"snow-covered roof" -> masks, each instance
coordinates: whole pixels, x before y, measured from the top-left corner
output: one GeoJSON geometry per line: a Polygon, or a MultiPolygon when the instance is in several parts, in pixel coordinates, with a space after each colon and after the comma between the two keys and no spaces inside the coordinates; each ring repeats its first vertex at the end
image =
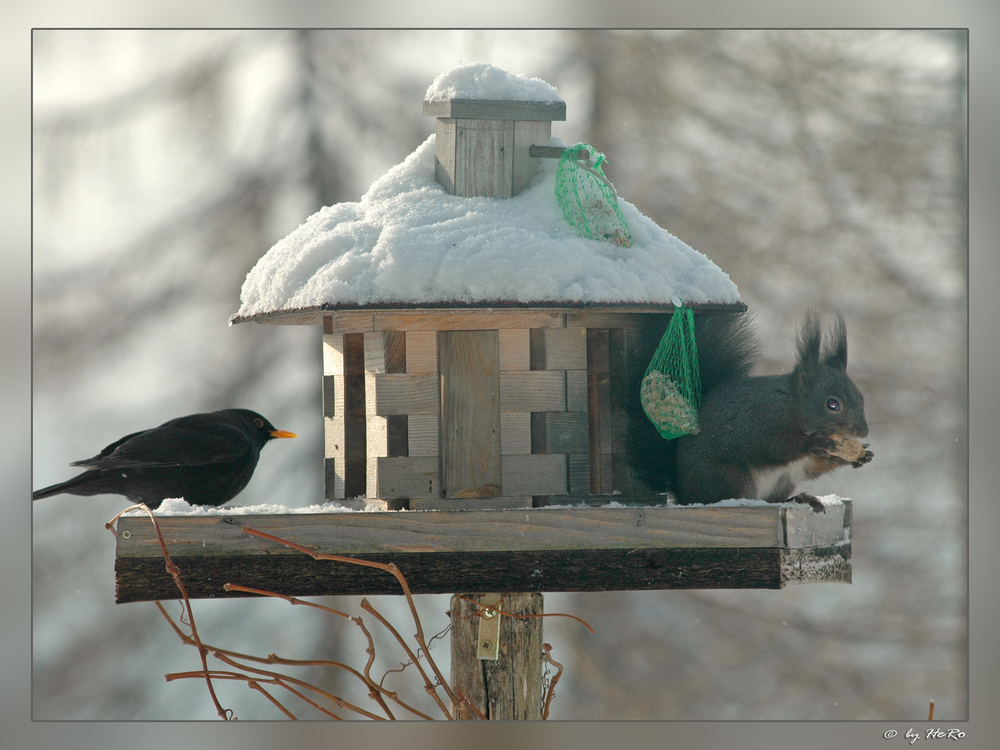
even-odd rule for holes
{"type": "MultiPolygon", "coordinates": [[[[732,279],[710,260],[659,226],[626,200],[618,200],[633,241],[628,248],[581,236],[564,218],[555,195],[556,160],[542,159],[531,186],[512,198],[453,196],[435,180],[435,139],[432,135],[402,162],[376,181],[360,201],[340,203],[321,209],[276,244],[250,270],[243,285],[235,322],[274,313],[348,307],[468,305],[667,305],[677,297],[686,304],[740,304],[740,296],[732,279]]],[[[555,89],[539,79],[527,79],[479,63],[447,70],[429,87],[426,98],[451,97],[505,99],[559,100],[555,89]]]]}

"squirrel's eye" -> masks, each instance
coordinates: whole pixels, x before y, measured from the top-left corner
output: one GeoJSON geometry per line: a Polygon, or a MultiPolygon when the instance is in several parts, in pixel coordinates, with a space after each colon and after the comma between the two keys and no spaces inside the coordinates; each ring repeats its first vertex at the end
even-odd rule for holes
{"type": "Polygon", "coordinates": [[[826,407],[829,411],[834,412],[839,412],[841,409],[841,404],[838,398],[830,397],[826,402],[826,407]]]}

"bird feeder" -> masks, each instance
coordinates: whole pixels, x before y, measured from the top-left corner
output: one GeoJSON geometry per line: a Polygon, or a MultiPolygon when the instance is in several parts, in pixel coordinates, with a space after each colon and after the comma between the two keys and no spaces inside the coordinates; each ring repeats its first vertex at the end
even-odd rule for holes
{"type": "MultiPolygon", "coordinates": [[[[241,521],[333,553],[397,563],[415,593],[580,591],[727,587],[779,588],[793,582],[850,580],[850,502],[831,505],[823,516],[806,507],[676,507],[642,490],[631,475],[624,448],[630,420],[613,384],[646,366],[635,357],[643,316],[670,314],[675,293],[697,311],[739,311],[746,309],[726,274],[623,202],[636,239],[632,248],[580,237],[547,202],[552,202],[552,156],[565,151],[551,139],[551,122],[565,120],[565,103],[543,86],[518,79],[515,86],[474,90],[438,85],[423,102],[423,113],[435,119],[435,133],[422,147],[375,185],[362,202],[324,208],[264,257],[274,262],[251,272],[244,287],[244,305],[231,322],[319,326],[322,330],[325,499],[340,506],[385,512],[241,517],[241,521]],[[602,287],[606,277],[634,274],[637,293],[632,299],[602,287]],[[403,225],[433,200],[445,207],[422,224],[403,225]],[[683,273],[709,281],[709,292],[684,282],[683,273]],[[444,278],[459,291],[450,297],[435,292],[444,278]],[[572,276],[581,264],[585,272],[560,286],[549,277],[572,276]],[[585,270],[592,255],[597,272],[585,270]]],[[[300,556],[269,549],[267,585],[290,595],[399,593],[394,582],[368,569],[333,567],[303,578],[300,556]]],[[[189,595],[215,595],[221,558],[257,569],[260,547],[231,524],[200,517],[187,571],[189,595]]],[[[141,572],[142,587],[119,586],[119,600],[176,596],[152,545],[137,543],[148,534],[136,523],[128,546],[119,548],[119,566],[141,572]]],[[[162,519],[175,536],[191,521],[162,519]]]]}
{"type": "MultiPolygon", "coordinates": [[[[620,227],[583,237],[555,207],[560,185],[549,157],[588,159],[587,171],[606,182],[591,151],[552,144],[551,122],[565,119],[565,104],[546,83],[511,76],[485,65],[453,75],[443,74],[429,90],[422,111],[436,120],[435,135],[372,187],[361,203],[324,208],[272,249],[248,276],[234,321],[322,327],[325,497],[338,512],[240,516],[239,526],[225,516],[161,517],[158,522],[191,597],[226,596],[225,581],[292,596],[401,593],[396,580],[377,569],[343,563],[316,563],[300,553],[241,532],[243,524],[323,553],[397,565],[412,593],[465,593],[452,599],[452,682],[491,718],[541,718],[541,620],[536,617],[502,627],[499,616],[474,618],[474,610],[541,615],[542,592],[717,588],[779,588],[794,583],[850,580],[850,502],[831,504],[824,515],[802,506],[668,506],[663,496],[650,496],[632,476],[625,450],[632,426],[618,385],[643,373],[649,358],[638,355],[643,320],[672,313],[678,296],[693,310],[729,312],[746,309],[727,275],[704,257],[664,231],[608,190],[576,209],[612,214],[620,227]],[[498,708],[487,696],[515,696],[498,708]]],[[[154,532],[143,518],[122,517],[118,525],[118,602],[178,597],[154,532]]]]}

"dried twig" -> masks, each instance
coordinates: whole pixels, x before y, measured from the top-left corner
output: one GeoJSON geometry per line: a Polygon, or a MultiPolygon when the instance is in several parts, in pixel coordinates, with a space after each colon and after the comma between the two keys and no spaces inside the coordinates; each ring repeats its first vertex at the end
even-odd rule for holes
{"type": "Polygon", "coordinates": [[[207,661],[207,652],[200,640],[194,618],[192,606],[178,568],[173,562],[167,550],[166,544],[156,518],[146,504],[137,504],[123,510],[108,522],[105,526],[117,537],[113,524],[124,513],[130,510],[137,509],[145,511],[153,524],[164,559],[167,572],[171,575],[181,594],[191,631],[191,637],[199,652],[208,689],[220,717],[227,720],[231,717],[229,712],[221,706],[213,686],[207,661]]]}
{"type": "MultiPolygon", "coordinates": [[[[424,681],[425,690],[436,703],[447,718],[453,718],[451,713],[440,697],[437,691],[438,685],[431,681],[425,670],[421,666],[416,656],[396,629],[371,605],[366,597],[360,604],[361,608],[373,614],[379,621],[393,636],[406,653],[420,674],[424,681]]],[[[444,681],[443,677],[439,677],[439,685],[445,689],[446,693],[453,702],[457,700],[449,685],[444,681]]],[[[424,649],[430,665],[433,661],[424,649]]],[[[436,674],[440,674],[435,665],[434,670],[436,674]]]]}
{"type": "MultiPolygon", "coordinates": [[[[479,608],[472,616],[482,616],[481,610],[489,609],[497,613],[508,617],[525,619],[530,618],[559,617],[566,617],[580,622],[592,634],[596,631],[584,620],[576,616],[564,613],[519,614],[511,613],[500,609],[494,606],[488,607],[476,600],[462,595],[457,595],[458,599],[472,603],[479,608]]],[[[504,596],[501,595],[501,602],[504,596]]]]}
{"type": "MultiPolygon", "coordinates": [[[[225,719],[233,718],[231,710],[223,709],[214,688],[213,680],[241,681],[264,697],[290,719],[297,717],[264,686],[278,687],[331,718],[343,718],[310,697],[310,693],[340,708],[373,720],[395,719],[387,701],[393,702],[416,717],[429,720],[430,716],[399,698],[398,694],[383,687],[382,683],[390,672],[404,670],[412,663],[424,682],[424,689],[448,719],[454,718],[438,691],[443,690],[455,711],[465,718],[487,718],[466,696],[452,689],[431,655],[409,586],[397,566],[344,556],[319,553],[297,544],[249,527],[242,527],[244,533],[271,540],[308,555],[318,561],[342,562],[381,569],[395,576],[406,598],[416,630],[413,637],[417,644],[416,653],[392,624],[364,598],[360,606],[375,617],[400,645],[410,659],[398,670],[387,670],[379,682],[370,675],[376,657],[373,637],[362,619],[323,605],[270,591],[226,583],[225,590],[281,599],[291,604],[310,607],[352,621],[362,632],[367,642],[367,661],[362,671],[343,663],[318,659],[300,660],[283,658],[273,654],[262,657],[210,646],[201,640],[195,623],[192,606],[178,567],[172,562],[155,516],[146,505],[135,505],[118,514],[106,526],[116,536],[115,522],[126,511],[139,508],[148,514],[156,532],[167,570],[177,585],[182,603],[180,621],[190,628],[190,634],[185,632],[159,601],[154,602],[182,642],[194,646],[199,653],[203,669],[165,675],[168,681],[197,678],[205,680],[219,716],[225,719]],[[303,680],[252,665],[246,662],[292,666],[326,666],[345,671],[367,688],[369,697],[379,705],[386,717],[380,716],[303,680]],[[209,655],[240,671],[208,668],[209,655]],[[433,679],[421,663],[421,654],[433,675],[433,679]]],[[[546,687],[543,718],[547,718],[555,686],[564,668],[550,657],[551,646],[544,644],[544,658],[558,670],[546,687]]],[[[593,633],[588,623],[572,615],[519,615],[496,610],[511,617],[564,616],[579,621],[593,633]]]]}
{"type": "Polygon", "coordinates": [[[375,648],[373,639],[362,618],[350,616],[340,611],[311,602],[273,592],[226,583],[223,588],[227,591],[237,591],[282,599],[292,604],[307,606],[335,614],[350,620],[361,629],[368,643],[366,650],[368,660],[362,673],[344,664],[322,660],[293,660],[271,655],[265,660],[240,654],[241,658],[298,666],[310,665],[331,666],[347,670],[365,684],[369,689],[369,695],[380,704],[390,718],[395,718],[381,696],[387,697],[417,717],[430,720],[431,717],[401,700],[395,692],[386,689],[371,677],[370,670],[375,660],[375,648]]]}
{"type": "Polygon", "coordinates": [[[541,718],[544,720],[548,718],[550,705],[555,695],[555,687],[563,672],[563,665],[555,661],[551,656],[552,646],[547,643],[543,643],[543,657],[545,661],[555,667],[557,671],[547,685],[543,699],[541,718]]]}
{"type": "MultiPolygon", "coordinates": [[[[426,658],[428,663],[435,675],[437,681],[453,703],[457,703],[458,699],[451,689],[436,663],[430,655],[425,639],[423,630],[408,583],[396,565],[392,563],[380,563],[346,556],[320,553],[298,544],[246,526],[240,527],[244,533],[273,541],[308,555],[318,561],[324,560],[358,565],[380,569],[392,574],[398,581],[407,601],[417,631],[413,636],[426,658]]],[[[437,694],[437,689],[420,669],[425,678],[425,688],[446,715],[452,719],[450,712],[437,694]]],[[[389,629],[401,644],[402,639],[394,629],[389,629]]],[[[406,647],[407,653],[417,662],[410,649],[406,647]]],[[[367,609],[379,618],[380,616],[371,608],[367,609]]],[[[361,607],[365,607],[364,600],[361,607]]],[[[385,624],[384,617],[381,621],[385,624]]]]}

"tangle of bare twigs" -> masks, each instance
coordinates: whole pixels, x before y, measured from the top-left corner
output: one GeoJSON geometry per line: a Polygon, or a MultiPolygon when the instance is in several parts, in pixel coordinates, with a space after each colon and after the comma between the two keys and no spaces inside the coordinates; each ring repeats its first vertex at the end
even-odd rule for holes
{"type": "MultiPolygon", "coordinates": [[[[317,561],[334,561],[381,569],[396,578],[405,597],[416,632],[412,637],[416,644],[414,649],[394,626],[365,597],[360,604],[392,637],[408,658],[396,669],[387,669],[378,680],[371,673],[376,660],[375,640],[363,619],[320,604],[270,591],[229,583],[222,585],[225,591],[280,599],[294,606],[305,606],[347,620],[357,627],[365,639],[367,660],[361,670],[337,661],[314,659],[303,660],[284,658],[274,654],[263,657],[233,651],[206,643],[199,633],[180,569],[171,558],[156,518],[147,506],[140,504],[126,508],[105,525],[116,537],[115,522],[124,512],[136,509],[145,511],[153,524],[166,566],[179,590],[182,607],[181,615],[175,620],[158,600],[154,603],[182,642],[198,649],[202,669],[166,674],[166,680],[204,679],[218,715],[225,720],[235,720],[233,711],[222,706],[214,685],[216,681],[242,682],[263,697],[289,719],[299,718],[274,692],[279,691],[297,699],[328,718],[339,720],[348,715],[374,720],[392,720],[397,718],[394,707],[408,717],[429,720],[435,718],[384,685],[388,674],[400,674],[412,667],[427,694],[444,718],[487,718],[465,695],[452,689],[430,652],[430,644],[448,633],[450,625],[427,641],[407,580],[396,565],[316,552],[298,544],[247,526],[240,527],[246,534],[278,543],[308,555],[317,561]],[[376,709],[369,710],[307,681],[267,668],[263,665],[298,667],[327,667],[342,671],[364,688],[376,709]],[[209,668],[209,656],[222,663],[225,668],[209,668]]],[[[542,718],[547,718],[557,682],[564,668],[551,657],[552,646],[543,643],[543,659],[557,670],[550,681],[545,674],[542,718]]],[[[512,617],[559,616],[555,615],[513,615],[499,611],[512,617]]],[[[593,632],[587,623],[571,615],[561,615],[577,620],[593,632]]]]}

